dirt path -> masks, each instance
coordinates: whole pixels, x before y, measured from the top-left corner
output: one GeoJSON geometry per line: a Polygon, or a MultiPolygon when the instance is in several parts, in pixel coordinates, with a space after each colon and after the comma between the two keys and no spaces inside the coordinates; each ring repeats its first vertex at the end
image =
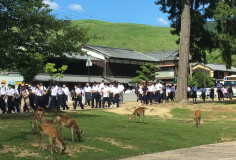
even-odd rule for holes
{"type": "Polygon", "coordinates": [[[232,141],[234,142],[229,142],[213,144],[199,146],[195,147],[180,149],[169,151],[151,154],[150,154],[139,156],[123,159],[121,160],[235,160],[236,141],[232,141]]]}

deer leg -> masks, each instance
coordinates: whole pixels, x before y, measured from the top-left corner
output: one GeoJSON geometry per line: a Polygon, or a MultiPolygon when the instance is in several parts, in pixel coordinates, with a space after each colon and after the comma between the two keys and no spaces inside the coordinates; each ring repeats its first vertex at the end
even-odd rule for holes
{"type": "Polygon", "coordinates": [[[49,137],[50,145],[51,150],[51,154],[53,154],[53,142],[52,138],[49,137]]]}
{"type": "Polygon", "coordinates": [[[75,128],[71,127],[72,140],[73,143],[74,141],[74,129],[75,128]]]}

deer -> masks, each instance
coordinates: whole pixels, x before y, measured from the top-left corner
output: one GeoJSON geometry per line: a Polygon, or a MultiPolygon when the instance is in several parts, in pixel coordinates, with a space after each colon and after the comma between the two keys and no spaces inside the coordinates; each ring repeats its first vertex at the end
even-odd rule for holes
{"type": "Polygon", "coordinates": [[[200,124],[201,118],[201,110],[195,110],[194,117],[194,121],[196,122],[196,126],[197,128],[200,124]]]}
{"type": "Polygon", "coordinates": [[[50,124],[46,123],[43,123],[39,125],[40,132],[39,147],[40,149],[44,150],[42,143],[42,140],[43,136],[48,136],[51,147],[51,154],[53,154],[53,147],[56,152],[58,151],[55,148],[56,144],[59,144],[60,146],[60,152],[61,154],[65,151],[66,147],[66,143],[63,142],[61,137],[57,129],[50,124]]]}
{"type": "Polygon", "coordinates": [[[59,129],[61,134],[61,132],[63,127],[65,127],[71,129],[72,138],[72,142],[74,142],[74,141],[77,137],[80,142],[81,140],[81,135],[82,131],[80,131],[80,129],[76,120],[72,118],[67,115],[63,114],[60,115],[59,115],[53,120],[49,120],[46,122],[51,123],[55,123],[59,124],[60,128],[59,129]]]}
{"type": "Polygon", "coordinates": [[[36,128],[37,125],[38,127],[38,122],[42,123],[42,119],[44,118],[45,112],[43,108],[41,107],[37,108],[37,109],[34,113],[34,121],[32,122],[31,120],[32,129],[36,128]]]}
{"type": "Polygon", "coordinates": [[[141,122],[144,123],[145,113],[145,109],[147,108],[142,107],[138,107],[140,108],[135,109],[133,113],[134,114],[129,115],[129,119],[127,120],[132,121],[130,120],[135,119],[135,121],[138,116],[140,120],[141,116],[142,116],[142,118],[141,122]]]}

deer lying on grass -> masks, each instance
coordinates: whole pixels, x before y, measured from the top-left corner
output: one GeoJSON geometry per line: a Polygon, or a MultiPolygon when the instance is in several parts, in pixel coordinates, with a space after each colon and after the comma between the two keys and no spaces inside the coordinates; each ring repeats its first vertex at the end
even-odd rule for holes
{"type": "Polygon", "coordinates": [[[49,141],[51,146],[51,154],[53,154],[53,146],[54,148],[54,149],[57,153],[57,150],[55,148],[56,144],[59,144],[60,146],[60,153],[63,153],[64,152],[66,148],[66,144],[63,142],[61,137],[60,134],[59,134],[57,129],[50,124],[46,123],[41,123],[39,127],[40,131],[40,135],[39,146],[43,151],[44,149],[42,145],[42,139],[44,135],[47,135],[49,137],[49,141]]]}
{"type": "Polygon", "coordinates": [[[200,110],[196,110],[194,114],[194,119],[196,123],[197,128],[200,124],[201,120],[201,111],[200,110]]]}
{"type": "Polygon", "coordinates": [[[63,127],[65,127],[71,129],[72,139],[73,143],[74,141],[74,140],[78,138],[79,141],[81,141],[81,135],[82,131],[80,131],[78,124],[76,120],[72,118],[67,115],[63,114],[60,115],[59,115],[53,120],[49,120],[46,122],[51,123],[56,123],[60,125],[60,134],[63,127]]]}
{"type": "Polygon", "coordinates": [[[42,119],[44,118],[45,112],[43,108],[41,107],[39,107],[34,113],[34,121],[32,122],[31,120],[32,129],[34,129],[38,126],[38,122],[42,123],[42,119]]]}
{"type": "Polygon", "coordinates": [[[141,116],[142,116],[142,120],[140,121],[144,123],[145,113],[145,109],[147,108],[142,107],[138,107],[140,108],[135,109],[133,113],[134,114],[129,115],[129,121],[132,121],[130,120],[135,119],[135,121],[138,116],[140,120],[141,116]]]}

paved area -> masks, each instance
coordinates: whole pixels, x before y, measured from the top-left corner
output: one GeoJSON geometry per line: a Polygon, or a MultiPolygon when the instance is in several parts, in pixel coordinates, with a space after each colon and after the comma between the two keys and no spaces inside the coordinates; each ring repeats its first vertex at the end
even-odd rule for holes
{"type": "Polygon", "coordinates": [[[205,145],[195,147],[180,149],[169,151],[151,154],[144,155],[140,156],[123,159],[124,160],[236,160],[236,140],[232,142],[219,143],[215,144],[205,145]]]}

